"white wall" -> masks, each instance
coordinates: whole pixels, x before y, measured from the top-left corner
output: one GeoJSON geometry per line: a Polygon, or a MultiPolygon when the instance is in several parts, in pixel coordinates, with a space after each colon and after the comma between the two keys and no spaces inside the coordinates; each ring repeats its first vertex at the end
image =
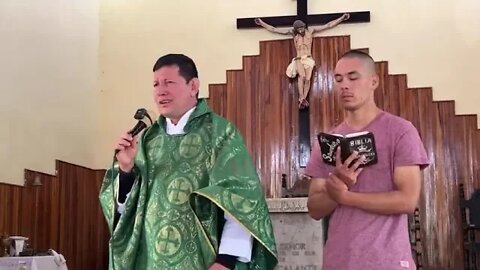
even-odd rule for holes
{"type": "MultiPolygon", "coordinates": [[[[290,0],[214,0],[204,1],[190,0],[168,1],[146,0],[142,1],[104,0],[101,7],[101,26],[100,64],[102,72],[100,83],[102,91],[100,99],[104,109],[100,122],[102,133],[99,143],[97,164],[102,167],[110,159],[111,147],[118,134],[133,124],[132,115],[136,108],[142,106],[153,106],[151,99],[151,67],[159,55],[171,52],[181,52],[191,56],[197,62],[202,83],[201,96],[207,96],[207,83],[225,82],[225,70],[241,68],[242,55],[258,54],[259,41],[283,37],[260,30],[237,30],[235,24],[238,17],[285,15],[295,14],[297,2],[290,0]]],[[[390,73],[407,73],[410,87],[433,87],[435,100],[456,99],[457,113],[480,113],[480,93],[477,89],[480,82],[475,63],[480,59],[480,21],[477,16],[480,12],[480,1],[472,0],[414,1],[372,0],[324,0],[309,2],[309,13],[371,10],[371,24],[342,25],[323,33],[323,35],[351,34],[353,48],[369,47],[372,55],[376,60],[389,60],[390,73]]]]}
{"type": "Polygon", "coordinates": [[[92,145],[95,134],[95,119],[97,106],[95,97],[98,90],[98,15],[99,3],[95,0],[53,0],[45,1],[23,0],[0,0],[0,86],[1,92],[0,105],[0,181],[23,185],[23,169],[27,168],[53,174],[55,169],[55,158],[81,165],[92,166],[93,149],[92,145]]]}
{"type": "MultiPolygon", "coordinates": [[[[151,99],[151,68],[158,56],[171,52],[180,52],[190,55],[198,64],[202,83],[201,96],[207,96],[207,83],[225,82],[225,70],[241,68],[242,55],[258,54],[259,40],[283,38],[260,30],[236,30],[235,18],[295,14],[296,2],[291,0],[211,0],[207,1],[189,0],[168,1],[148,0],[139,1],[119,0],[70,0],[66,1],[0,0],[0,60],[0,87],[2,94],[0,101],[0,182],[22,183],[24,168],[54,173],[54,160],[59,159],[93,168],[106,168],[111,160],[113,145],[119,133],[129,128],[136,122],[131,117],[138,107],[154,108],[151,99]]],[[[367,10],[372,11],[372,22],[367,24],[343,25],[322,34],[327,35],[351,34],[353,48],[369,47],[375,60],[389,60],[391,73],[407,73],[410,87],[433,86],[436,100],[455,99],[458,113],[480,113],[480,91],[476,90],[480,83],[475,64],[480,58],[480,2],[476,0],[413,1],[373,0],[322,0],[309,2],[309,13],[367,10]]]]}

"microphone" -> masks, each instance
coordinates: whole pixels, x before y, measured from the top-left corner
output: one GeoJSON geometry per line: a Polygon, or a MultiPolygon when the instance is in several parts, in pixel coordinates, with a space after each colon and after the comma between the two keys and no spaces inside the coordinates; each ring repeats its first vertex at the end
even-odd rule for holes
{"type": "Polygon", "coordinates": [[[138,122],[129,132],[132,136],[132,137],[137,135],[138,134],[144,129],[153,124],[152,118],[151,118],[146,109],[142,108],[141,108],[136,111],[136,112],[134,116],[135,119],[139,120],[138,122]],[[149,122],[146,122],[148,118],[149,122]]]}
{"type": "MultiPolygon", "coordinates": [[[[153,124],[153,121],[147,110],[144,108],[139,108],[135,113],[134,118],[139,121],[137,123],[128,133],[132,135],[132,137],[136,136],[138,134],[143,130],[153,124]]],[[[115,157],[119,152],[120,150],[116,149],[115,152],[115,157]]]]}

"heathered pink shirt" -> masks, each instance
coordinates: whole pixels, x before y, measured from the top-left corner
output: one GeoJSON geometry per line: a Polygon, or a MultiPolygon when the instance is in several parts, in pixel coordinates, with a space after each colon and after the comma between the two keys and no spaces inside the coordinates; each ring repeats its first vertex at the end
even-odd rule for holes
{"type": "MultiPolygon", "coordinates": [[[[412,258],[408,227],[407,214],[393,215],[385,215],[375,214],[356,208],[339,205],[333,212],[329,223],[328,236],[323,256],[323,270],[411,270],[416,268],[412,258]]],[[[404,119],[385,112],[381,112],[374,120],[362,130],[353,130],[345,122],[329,132],[344,135],[350,133],[362,131],[369,131],[374,134],[378,156],[378,163],[364,169],[359,176],[351,191],[361,193],[394,191],[395,187],[393,180],[395,167],[413,165],[419,165],[423,170],[429,163],[424,146],[415,127],[409,122],[404,119]]],[[[321,159],[321,151],[317,141],[314,146],[304,174],[314,177],[327,178],[329,172],[333,171],[334,167],[324,164],[321,159]]]]}

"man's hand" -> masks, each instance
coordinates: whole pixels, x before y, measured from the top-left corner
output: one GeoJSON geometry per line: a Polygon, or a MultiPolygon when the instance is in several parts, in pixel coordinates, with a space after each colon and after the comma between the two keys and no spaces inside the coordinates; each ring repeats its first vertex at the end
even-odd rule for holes
{"type": "Polygon", "coordinates": [[[348,13],[346,13],[342,15],[342,20],[345,21],[349,19],[350,18],[350,14],[348,13]]]}
{"type": "Polygon", "coordinates": [[[341,152],[340,147],[337,147],[335,160],[336,162],[336,167],[333,174],[340,180],[344,182],[347,187],[350,188],[356,183],[358,176],[364,168],[359,168],[365,159],[363,155],[359,157],[358,152],[354,152],[346,159],[344,163],[342,163],[341,158],[341,152]]]}
{"type": "Polygon", "coordinates": [[[136,154],[137,148],[137,144],[138,142],[136,137],[132,137],[127,131],[120,138],[115,148],[115,149],[119,151],[116,155],[120,169],[125,172],[130,172],[134,165],[134,159],[136,154]]]}
{"type": "Polygon", "coordinates": [[[307,204],[309,214],[313,219],[318,220],[332,213],[332,211],[338,206],[337,202],[332,199],[329,195],[326,188],[326,183],[329,179],[313,178],[310,183],[307,204]]]}
{"type": "Polygon", "coordinates": [[[210,266],[209,270],[229,270],[229,269],[222,265],[218,263],[214,263],[214,264],[210,266]]]}
{"type": "Polygon", "coordinates": [[[343,182],[336,176],[334,174],[330,174],[326,182],[326,189],[329,196],[332,199],[338,203],[342,204],[349,191],[347,185],[343,182]]]}

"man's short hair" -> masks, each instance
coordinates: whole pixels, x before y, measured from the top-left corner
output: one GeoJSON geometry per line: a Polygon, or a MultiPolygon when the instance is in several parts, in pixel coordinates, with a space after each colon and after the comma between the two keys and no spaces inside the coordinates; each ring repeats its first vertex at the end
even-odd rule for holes
{"type": "Polygon", "coordinates": [[[359,59],[363,62],[370,68],[372,72],[376,72],[375,63],[375,61],[369,54],[359,50],[349,50],[340,57],[339,60],[345,58],[355,58],[359,59]]]}
{"type": "Polygon", "coordinates": [[[198,72],[195,64],[193,60],[187,56],[182,54],[168,54],[159,58],[156,62],[153,67],[153,73],[162,67],[167,66],[178,66],[179,70],[179,74],[188,82],[193,78],[198,78],[198,72]]]}
{"type": "Polygon", "coordinates": [[[340,59],[345,58],[359,58],[368,59],[372,61],[372,62],[376,62],[374,60],[369,54],[364,52],[360,50],[349,50],[340,57],[340,59]]]}

